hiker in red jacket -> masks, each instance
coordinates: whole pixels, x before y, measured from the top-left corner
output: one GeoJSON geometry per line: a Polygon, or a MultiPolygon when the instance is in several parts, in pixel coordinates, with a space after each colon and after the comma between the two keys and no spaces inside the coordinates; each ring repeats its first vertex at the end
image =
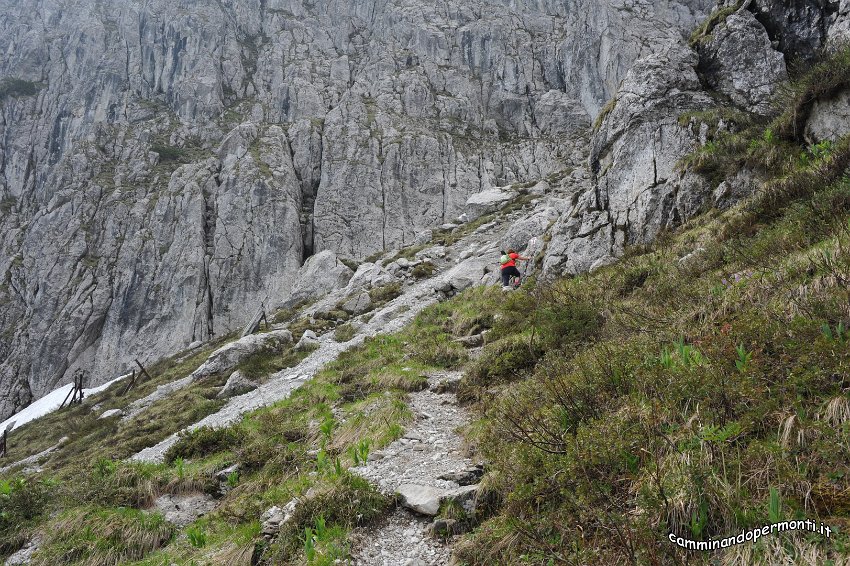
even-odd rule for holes
{"type": "Polygon", "coordinates": [[[513,249],[509,249],[507,253],[503,251],[500,259],[501,267],[501,275],[503,287],[509,287],[511,277],[521,278],[521,274],[516,266],[516,262],[519,260],[527,261],[529,258],[524,257],[519,254],[513,249]]]}

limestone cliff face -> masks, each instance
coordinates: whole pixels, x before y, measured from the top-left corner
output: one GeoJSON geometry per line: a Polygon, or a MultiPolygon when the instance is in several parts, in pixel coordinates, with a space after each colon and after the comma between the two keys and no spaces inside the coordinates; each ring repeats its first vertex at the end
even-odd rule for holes
{"type": "MultiPolygon", "coordinates": [[[[769,114],[771,100],[778,86],[786,79],[788,64],[803,64],[815,58],[820,48],[850,40],[850,4],[845,0],[796,0],[792,2],[767,0],[719,0],[707,29],[686,41],[679,40],[658,44],[654,52],[635,61],[598,120],[592,135],[590,161],[591,179],[583,193],[576,198],[570,211],[564,212],[553,227],[544,267],[549,272],[580,273],[611,262],[621,255],[626,245],[650,242],[662,230],[674,228],[709,205],[726,206],[733,200],[705,179],[677,168],[679,160],[705,142],[706,126],[681,119],[689,113],[719,107],[734,107],[756,114],[769,114]]],[[[835,127],[847,130],[847,121],[824,117],[850,114],[845,97],[822,106],[830,110],[816,114],[823,123],[812,124],[813,138],[836,136],[835,127]]],[[[754,185],[749,181],[745,190],[734,188],[740,197],[754,185]]]]}
{"type": "MultiPolygon", "coordinates": [[[[713,10],[714,0],[474,0],[458,3],[400,0],[223,0],[219,2],[148,0],[0,0],[0,297],[0,417],[7,416],[84,366],[96,382],[112,377],[134,357],[153,359],[239,326],[263,303],[271,307],[286,300],[298,266],[310,255],[326,248],[355,259],[411,243],[421,230],[457,217],[470,194],[495,186],[543,178],[581,163],[591,123],[610,99],[620,100],[605,117],[593,140],[592,188],[559,219],[546,263],[551,270],[581,270],[614,256],[623,242],[647,238],[697,205],[703,190],[680,190],[670,164],[695,141],[676,124],[677,111],[704,103],[687,36],[713,10]],[[664,78],[676,85],[673,99],[664,78]],[[660,119],[660,129],[644,122],[660,119]]],[[[764,11],[752,12],[774,42],[770,1],[764,11]]],[[[803,23],[792,45],[809,45],[803,23]]],[[[825,31],[835,12],[823,8],[825,31]]]]}

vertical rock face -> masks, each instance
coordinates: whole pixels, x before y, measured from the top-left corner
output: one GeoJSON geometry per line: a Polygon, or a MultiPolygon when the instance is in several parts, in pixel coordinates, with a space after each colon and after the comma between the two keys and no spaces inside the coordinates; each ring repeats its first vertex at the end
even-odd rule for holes
{"type": "Polygon", "coordinates": [[[762,23],[771,39],[776,42],[777,49],[785,55],[789,62],[797,60],[808,61],[812,60],[821,46],[826,42],[830,28],[839,10],[839,4],[845,4],[844,0],[754,0],[751,9],[760,23],[762,23]]]}
{"type": "MultiPolygon", "coordinates": [[[[704,142],[706,131],[689,122],[688,113],[723,106],[760,114],[769,114],[777,86],[787,79],[786,64],[812,61],[823,47],[850,41],[850,2],[840,0],[748,1],[719,0],[706,29],[688,43],[679,37],[657,45],[653,52],[636,60],[598,118],[591,138],[590,176],[569,209],[553,226],[543,270],[581,273],[609,263],[621,254],[626,244],[650,242],[661,230],[675,227],[714,200],[725,205],[752,189],[752,182],[735,182],[736,187],[710,185],[707,180],[677,169],[677,162],[704,142]]],[[[812,140],[835,139],[847,132],[848,112],[847,92],[828,100],[815,102],[807,133],[812,140]]]]}
{"type": "Polygon", "coordinates": [[[589,186],[579,198],[572,212],[561,216],[555,226],[544,266],[546,270],[560,269],[572,273],[580,273],[609,263],[622,253],[624,245],[651,241],[659,231],[676,225],[696,212],[708,192],[701,179],[676,171],[677,161],[695,148],[697,143],[688,126],[679,123],[680,113],[709,107],[714,103],[703,91],[695,69],[699,58],[694,51],[679,43],[672,43],[663,51],[639,60],[631,70],[600,121],[592,141],[590,163],[592,176],[589,186]]]}
{"type": "MultiPolygon", "coordinates": [[[[457,217],[470,194],[495,186],[541,178],[573,166],[582,154],[575,144],[638,59],[653,57],[666,44],[679,42],[712,8],[710,0],[525,0],[518,2],[480,0],[459,6],[410,0],[368,1],[225,0],[221,2],[141,0],[47,0],[37,3],[0,0],[0,279],[0,418],[64,381],[78,366],[89,370],[92,382],[104,382],[133,358],[154,359],[243,324],[262,302],[271,307],[287,299],[293,275],[307,256],[325,249],[356,258],[409,243],[425,228],[457,217]]],[[[617,213],[610,226],[633,225],[641,219],[617,213]]],[[[607,155],[616,153],[616,125],[610,124],[607,155]]]]}
{"type": "Polygon", "coordinates": [[[715,28],[699,49],[700,55],[699,70],[707,87],[726,95],[734,105],[758,114],[767,114],[772,110],[770,103],[778,85],[788,78],[783,54],[773,49],[767,31],[749,11],[741,11],[731,15],[715,28]]]}

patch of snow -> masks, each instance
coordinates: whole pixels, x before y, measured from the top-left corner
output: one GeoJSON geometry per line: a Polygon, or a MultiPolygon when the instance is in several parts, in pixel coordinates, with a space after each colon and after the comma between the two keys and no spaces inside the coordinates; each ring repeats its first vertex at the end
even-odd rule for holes
{"type": "MultiPolygon", "coordinates": [[[[31,404],[16,414],[11,416],[0,424],[0,433],[7,428],[10,424],[13,425],[10,431],[18,428],[34,420],[52,412],[58,409],[73,387],[73,384],[67,384],[49,393],[31,404]]],[[[116,382],[127,377],[132,374],[127,374],[118,377],[108,382],[96,387],[83,389],[85,398],[105,390],[111,385],[116,382]]]]}

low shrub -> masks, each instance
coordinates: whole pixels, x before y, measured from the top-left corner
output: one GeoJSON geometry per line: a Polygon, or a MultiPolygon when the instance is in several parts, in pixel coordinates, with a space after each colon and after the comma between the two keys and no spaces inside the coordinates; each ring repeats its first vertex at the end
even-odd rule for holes
{"type": "Polygon", "coordinates": [[[52,494],[55,490],[51,482],[27,477],[18,476],[7,480],[0,480],[0,555],[6,555],[15,552],[25,544],[28,537],[27,528],[39,519],[43,517],[48,510],[52,494]]]}
{"type": "Polygon", "coordinates": [[[429,261],[425,261],[415,266],[411,271],[411,275],[418,279],[428,278],[432,276],[436,270],[436,265],[429,261]]]}
{"type": "Polygon", "coordinates": [[[334,339],[338,342],[346,342],[352,339],[356,335],[356,331],[351,324],[346,324],[337,328],[334,333],[334,339]]]}
{"type": "Polygon", "coordinates": [[[340,474],[330,473],[312,487],[310,497],[304,497],[293,513],[291,520],[285,524],[276,540],[262,555],[265,562],[277,564],[287,562],[298,556],[304,549],[304,537],[305,529],[313,529],[319,521],[327,529],[338,527],[349,529],[359,525],[365,525],[383,515],[392,503],[390,499],[382,495],[367,480],[343,470],[340,474]]]}
{"type": "Polygon", "coordinates": [[[402,294],[401,287],[401,283],[395,282],[390,284],[374,288],[369,291],[369,296],[372,302],[376,307],[389,302],[402,294]]]}
{"type": "Polygon", "coordinates": [[[194,430],[181,432],[176,443],[167,450],[164,456],[165,462],[172,463],[179,458],[188,459],[201,457],[218,452],[237,449],[245,436],[238,427],[213,428],[205,426],[194,430]]]}

